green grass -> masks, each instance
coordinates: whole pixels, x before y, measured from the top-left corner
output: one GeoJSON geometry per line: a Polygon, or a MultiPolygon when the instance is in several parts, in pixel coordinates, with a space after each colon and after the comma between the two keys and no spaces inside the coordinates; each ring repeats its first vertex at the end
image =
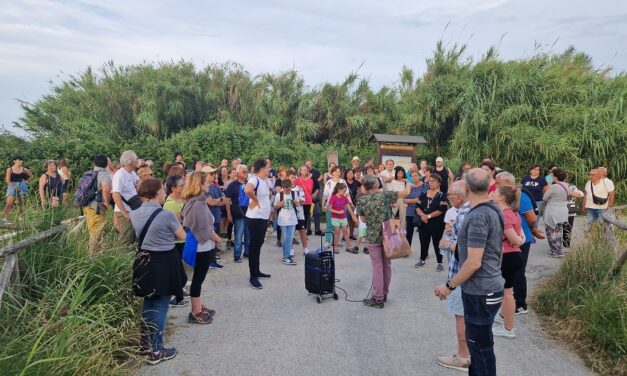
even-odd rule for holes
{"type": "MultiPolygon", "coordinates": [[[[0,310],[0,368],[2,375],[107,375],[130,374],[135,367],[137,359],[133,351],[137,338],[139,319],[139,304],[130,293],[133,252],[119,248],[110,247],[94,258],[87,257],[87,235],[85,230],[72,235],[61,234],[53,239],[41,242],[20,253],[20,264],[22,275],[19,294],[14,290],[5,295],[0,310]]],[[[50,219],[50,212],[40,216],[37,223],[47,227],[60,221],[59,211],[50,219]]],[[[110,233],[104,244],[117,245],[110,233]]]]}
{"type": "Polygon", "coordinates": [[[627,375],[627,272],[624,267],[620,275],[609,278],[608,273],[614,261],[614,252],[596,236],[591,237],[588,243],[574,250],[564,261],[559,271],[551,278],[544,283],[536,297],[538,312],[543,316],[549,327],[563,343],[570,343],[593,369],[603,375],[627,375]]]}

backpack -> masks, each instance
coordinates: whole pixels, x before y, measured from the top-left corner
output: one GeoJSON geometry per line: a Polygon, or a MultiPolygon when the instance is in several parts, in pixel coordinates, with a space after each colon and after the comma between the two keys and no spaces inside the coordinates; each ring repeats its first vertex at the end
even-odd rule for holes
{"type": "Polygon", "coordinates": [[[98,171],[91,170],[84,173],[82,177],[78,180],[77,190],[74,197],[73,203],[75,207],[82,207],[86,206],[94,200],[95,200],[98,192],[98,171]]]}
{"type": "MultiPolygon", "coordinates": [[[[250,199],[248,197],[245,192],[245,187],[247,183],[245,183],[240,185],[238,199],[238,203],[240,207],[248,207],[250,203],[250,199]]],[[[254,189],[255,195],[257,194],[257,190],[259,186],[259,179],[257,179],[257,183],[254,189]]]]}

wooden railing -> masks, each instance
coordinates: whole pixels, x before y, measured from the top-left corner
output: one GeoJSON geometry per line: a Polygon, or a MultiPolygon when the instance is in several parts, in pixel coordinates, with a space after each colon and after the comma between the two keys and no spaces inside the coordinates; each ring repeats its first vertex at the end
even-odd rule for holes
{"type": "MultiPolygon", "coordinates": [[[[63,220],[60,224],[50,229],[22,240],[14,244],[10,244],[4,248],[0,248],[0,257],[5,256],[4,266],[0,274],[0,305],[5,291],[12,282],[19,288],[20,272],[18,265],[18,252],[36,243],[49,238],[65,231],[72,225],[76,224],[71,228],[70,233],[76,232],[80,227],[84,221],[84,216],[63,220]]],[[[5,240],[16,236],[17,232],[5,235],[5,240]]]]}
{"type": "Polygon", "coordinates": [[[618,206],[610,208],[602,215],[602,235],[615,252],[616,260],[611,270],[611,275],[618,275],[620,272],[623,266],[627,261],[627,250],[622,250],[615,233],[615,228],[622,230],[627,230],[627,224],[619,221],[616,216],[617,211],[627,208],[627,205],[618,206]]]}

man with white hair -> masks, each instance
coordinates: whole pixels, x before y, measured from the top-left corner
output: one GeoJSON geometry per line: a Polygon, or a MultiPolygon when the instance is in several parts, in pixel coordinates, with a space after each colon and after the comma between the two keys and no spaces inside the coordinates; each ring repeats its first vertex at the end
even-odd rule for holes
{"type": "Polygon", "coordinates": [[[598,221],[609,207],[613,206],[615,194],[615,188],[613,183],[610,179],[606,178],[607,170],[604,166],[599,168],[592,169],[589,174],[589,179],[585,186],[584,207],[587,213],[588,226],[598,221]]]}
{"type": "Polygon", "coordinates": [[[115,205],[114,213],[119,225],[119,237],[122,244],[127,245],[131,245],[136,241],[135,232],[130,221],[129,212],[141,206],[141,201],[137,194],[136,183],[139,179],[135,171],[138,166],[138,158],[136,153],[132,150],[128,150],[123,152],[120,158],[121,167],[114,175],[112,181],[112,194],[115,205]]]}
{"type": "Polygon", "coordinates": [[[250,242],[250,236],[248,228],[246,224],[246,214],[249,204],[249,199],[244,190],[249,174],[247,166],[243,164],[239,164],[236,169],[237,175],[237,179],[230,183],[226,189],[225,194],[230,200],[231,209],[230,212],[231,216],[228,217],[229,222],[233,223],[234,231],[234,263],[241,263],[242,251],[242,239],[244,243],[244,256],[248,257],[250,242]]]}

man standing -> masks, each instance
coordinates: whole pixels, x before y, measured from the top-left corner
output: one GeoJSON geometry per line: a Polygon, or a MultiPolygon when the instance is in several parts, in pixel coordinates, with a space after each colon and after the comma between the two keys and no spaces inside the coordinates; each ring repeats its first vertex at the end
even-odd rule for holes
{"type": "Polygon", "coordinates": [[[89,235],[89,241],[88,245],[89,255],[94,255],[100,248],[102,237],[107,220],[107,210],[110,204],[111,186],[111,173],[106,169],[109,161],[106,155],[96,155],[93,161],[93,171],[97,174],[96,179],[96,196],[94,200],[90,202],[87,206],[83,207],[83,212],[85,216],[89,235]]]}
{"type": "MultiPolygon", "coordinates": [[[[320,228],[320,216],[322,211],[321,206],[322,190],[318,188],[317,194],[312,197],[314,207],[313,214],[313,218],[315,234],[317,236],[322,236],[323,234],[320,228]]],[[[313,167],[313,163],[310,159],[305,162],[305,165],[309,168],[312,179],[321,187],[323,178],[321,174],[318,170],[313,167]]],[[[306,224],[307,230],[308,235],[312,234],[311,233],[310,222],[306,224]]]]}
{"type": "Polygon", "coordinates": [[[433,172],[437,174],[441,177],[441,185],[440,189],[443,193],[447,193],[449,185],[453,182],[454,176],[452,172],[449,168],[444,165],[444,161],[442,157],[437,157],[435,162],[436,166],[433,172]]]}
{"type": "Polygon", "coordinates": [[[386,191],[392,191],[392,184],[391,184],[395,177],[394,165],[395,165],[394,161],[390,159],[385,162],[385,168],[386,169],[381,172],[380,172],[379,176],[383,183],[386,191]]]}
{"type": "Polygon", "coordinates": [[[112,181],[112,194],[115,205],[114,214],[118,222],[119,230],[119,237],[122,244],[127,245],[132,245],[135,241],[135,232],[130,221],[129,212],[133,210],[131,206],[136,208],[142,205],[138,195],[137,197],[136,183],[139,179],[135,171],[138,164],[138,158],[135,152],[131,150],[128,150],[123,152],[120,158],[120,163],[122,167],[114,175],[112,181]]]}
{"type": "MultiPolygon", "coordinates": [[[[447,250],[448,262],[448,281],[452,280],[458,272],[459,268],[459,262],[455,256],[456,247],[459,233],[465,217],[470,210],[470,203],[466,202],[467,196],[467,191],[466,184],[462,181],[452,183],[448,197],[453,207],[447,211],[446,217],[449,217],[449,211],[452,211],[454,218],[449,241],[444,239],[440,242],[440,248],[447,250]]],[[[457,340],[458,344],[456,353],[450,356],[443,356],[437,357],[437,363],[445,367],[463,371],[467,371],[470,365],[470,356],[466,342],[463,305],[461,293],[461,289],[454,289],[447,298],[447,308],[448,312],[454,315],[455,319],[457,340]]]]}
{"type": "Polygon", "coordinates": [[[613,205],[615,193],[615,188],[613,182],[605,177],[606,172],[607,170],[603,167],[596,169],[592,169],[589,174],[589,179],[585,186],[585,191],[584,206],[587,212],[587,223],[590,225],[598,221],[609,207],[613,205]]]}
{"type": "Polygon", "coordinates": [[[255,290],[264,288],[257,278],[270,278],[270,275],[260,272],[260,251],[264,241],[271,209],[270,198],[270,190],[266,181],[269,174],[269,168],[264,159],[259,159],[254,162],[253,167],[254,175],[250,177],[245,187],[245,192],[250,201],[246,216],[247,223],[251,237],[249,253],[250,284],[255,290]]]}
{"type": "Polygon", "coordinates": [[[499,209],[490,203],[489,190],[490,180],[487,171],[477,168],[469,170],[466,181],[471,209],[464,219],[458,236],[457,251],[461,267],[453,279],[435,289],[435,295],[444,300],[449,294],[461,285],[468,350],[471,356],[469,375],[496,375],[496,363],[492,330],[494,318],[503,301],[504,281],[501,274],[501,265],[503,222],[499,209]]]}
{"type": "Polygon", "coordinates": [[[353,170],[358,169],[360,169],[360,161],[359,157],[355,156],[354,156],[351,161],[351,167],[353,170]]]}
{"type": "Polygon", "coordinates": [[[250,235],[246,221],[246,213],[249,203],[249,199],[244,192],[244,188],[248,177],[248,170],[246,165],[241,164],[236,169],[237,175],[237,179],[230,183],[226,190],[226,196],[230,199],[231,207],[229,221],[233,223],[234,229],[234,263],[240,263],[242,255],[242,239],[244,242],[244,256],[248,257],[250,246],[250,235]]]}

